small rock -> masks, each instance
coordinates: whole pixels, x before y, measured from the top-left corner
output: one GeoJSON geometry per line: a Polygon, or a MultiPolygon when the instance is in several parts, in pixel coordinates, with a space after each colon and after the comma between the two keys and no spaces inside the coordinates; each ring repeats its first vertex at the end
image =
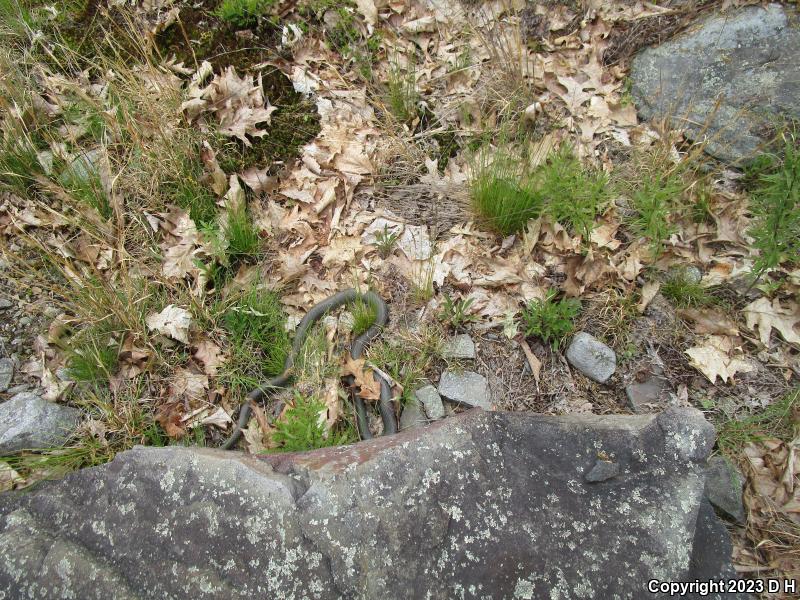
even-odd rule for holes
{"type": "Polygon", "coordinates": [[[12,307],[13,303],[9,300],[5,298],[0,298],[0,310],[5,310],[12,307]]]}
{"type": "Polygon", "coordinates": [[[657,406],[655,408],[651,405],[657,405],[665,392],[669,390],[669,381],[660,375],[655,374],[648,377],[644,382],[633,382],[625,387],[625,391],[629,405],[632,411],[636,413],[646,413],[657,412],[657,406]]]}
{"type": "Polygon", "coordinates": [[[0,359],[0,392],[4,392],[8,390],[13,378],[15,365],[13,360],[9,358],[0,359]]]}
{"type": "Polygon", "coordinates": [[[59,309],[54,306],[47,306],[44,310],[44,315],[46,318],[53,319],[59,315],[60,313],[59,309]]]}
{"type": "Polygon", "coordinates": [[[443,359],[475,359],[475,345],[471,337],[466,334],[461,334],[449,338],[445,343],[442,352],[443,359]]]}
{"type": "Polygon", "coordinates": [[[415,429],[427,425],[428,421],[422,411],[421,404],[414,398],[410,398],[405,404],[401,413],[400,426],[400,430],[415,429]]]}
{"type": "Polygon", "coordinates": [[[579,332],[573,339],[566,353],[566,357],[570,364],[589,378],[600,383],[605,383],[614,373],[616,369],[616,355],[612,349],[586,332],[579,332]]]}
{"type": "Polygon", "coordinates": [[[0,404],[0,453],[9,453],[25,449],[38,449],[59,446],[67,441],[78,424],[81,414],[79,410],[45,401],[38,394],[24,392],[16,395],[6,402],[0,404]]]}
{"type": "Polygon", "coordinates": [[[731,518],[741,525],[745,524],[745,515],[742,497],[743,481],[737,469],[723,456],[714,456],[708,460],[706,474],[705,494],[713,506],[725,516],[731,518]]]}
{"type": "Polygon", "coordinates": [[[444,405],[441,398],[435,387],[431,385],[427,385],[415,391],[415,395],[424,408],[425,413],[430,420],[437,420],[445,417],[445,413],[444,405]]]}
{"type": "Polygon", "coordinates": [[[585,476],[585,481],[592,483],[605,481],[618,475],[620,471],[620,467],[618,463],[605,460],[597,460],[593,467],[585,476]]]}
{"type": "Polygon", "coordinates": [[[444,371],[441,376],[438,388],[440,395],[450,401],[470,407],[479,407],[485,410],[491,410],[489,390],[486,378],[477,373],[469,371],[462,372],[444,371]]]}
{"type": "Polygon", "coordinates": [[[30,325],[31,321],[31,318],[26,316],[27,317],[24,317],[20,318],[18,322],[20,326],[26,327],[26,326],[30,325]]]}

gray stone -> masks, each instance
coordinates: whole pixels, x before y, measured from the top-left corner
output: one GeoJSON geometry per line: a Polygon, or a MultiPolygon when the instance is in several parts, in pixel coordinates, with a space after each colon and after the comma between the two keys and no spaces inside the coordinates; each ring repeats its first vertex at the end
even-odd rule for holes
{"type": "Polygon", "coordinates": [[[668,380],[662,376],[657,374],[653,374],[641,382],[634,382],[625,386],[625,391],[629,406],[634,413],[647,413],[656,412],[664,394],[669,390],[670,385],[668,380]]]}
{"type": "Polygon", "coordinates": [[[430,420],[437,420],[445,417],[445,413],[444,405],[441,398],[435,387],[431,385],[427,385],[415,391],[416,398],[422,403],[425,413],[430,420]]]}
{"type": "Polygon", "coordinates": [[[488,385],[486,378],[477,373],[469,371],[458,372],[446,370],[442,374],[439,382],[438,391],[441,396],[452,402],[469,407],[479,407],[491,411],[491,403],[488,385]]]}
{"type": "Polygon", "coordinates": [[[800,29],[797,9],[787,5],[771,4],[766,6],[749,6],[723,14],[712,14],[686,33],[656,47],[645,49],[634,58],[631,71],[632,93],[641,116],[646,119],[671,119],[673,126],[687,129],[690,136],[698,137],[703,133],[707,139],[706,151],[724,161],[735,162],[752,158],[767,139],[773,123],[788,119],[800,119],[800,60],[800,29]]]}
{"type": "Polygon", "coordinates": [[[428,421],[423,412],[421,406],[417,400],[413,398],[411,398],[404,404],[400,421],[400,431],[404,430],[418,428],[427,425],[428,421]]]}
{"type": "Polygon", "coordinates": [[[296,454],[257,456],[199,448],[133,448],[104,466],[79,471],[40,490],[0,494],[0,586],[10,598],[191,598],[204,599],[297,598],[453,598],[577,598],[576,589],[585,598],[641,598],[647,580],[693,581],[701,571],[706,579],[730,572],[729,543],[713,512],[704,511],[703,481],[705,461],[676,454],[674,448],[697,443],[679,433],[711,429],[697,411],[681,410],[664,417],[552,416],[474,411],[418,429],[349,446],[296,454]],[[621,465],[613,484],[589,484],[578,475],[593,466],[601,449],[621,465]],[[675,418],[691,426],[681,429],[671,424],[675,418]],[[710,547],[718,550],[711,558],[703,555],[710,547]]]}
{"type": "Polygon", "coordinates": [[[459,334],[448,339],[445,343],[442,352],[443,359],[474,359],[476,354],[475,345],[471,337],[466,334],[459,334]]]}
{"type": "Polygon", "coordinates": [[[0,298],[0,310],[5,310],[12,307],[13,303],[9,300],[5,298],[0,298]]]}
{"type": "Polygon", "coordinates": [[[0,392],[6,392],[8,389],[13,379],[15,364],[13,359],[7,358],[2,358],[0,361],[0,392]]]}
{"type": "Polygon", "coordinates": [[[74,182],[90,182],[99,176],[99,170],[98,165],[102,155],[100,149],[91,149],[76,156],[74,160],[60,173],[59,178],[66,186],[74,182]]]}
{"type": "Polygon", "coordinates": [[[580,332],[575,335],[566,352],[566,357],[569,363],[587,377],[600,383],[605,383],[614,373],[616,369],[616,355],[612,349],[586,332],[580,332]]]}
{"type": "Polygon", "coordinates": [[[586,481],[592,483],[605,481],[617,476],[620,471],[620,467],[618,463],[605,460],[597,460],[592,468],[584,477],[586,481]]]}
{"type": "Polygon", "coordinates": [[[10,453],[25,449],[38,449],[59,446],[65,443],[78,425],[81,414],[79,410],[45,401],[35,393],[23,392],[0,404],[0,454],[10,453]]]}
{"type": "Polygon", "coordinates": [[[743,481],[737,469],[723,456],[713,456],[708,462],[705,491],[708,499],[714,507],[724,515],[743,525],[746,519],[742,497],[743,487],[743,481]]]}

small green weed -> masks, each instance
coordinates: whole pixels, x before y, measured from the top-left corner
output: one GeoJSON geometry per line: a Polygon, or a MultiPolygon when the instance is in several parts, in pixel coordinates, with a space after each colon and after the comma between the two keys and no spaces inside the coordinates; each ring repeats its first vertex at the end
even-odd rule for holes
{"type": "Polygon", "coordinates": [[[289,338],[285,330],[286,316],[276,293],[253,286],[223,310],[222,323],[229,334],[229,357],[222,369],[221,378],[224,384],[239,392],[248,391],[264,381],[282,372],[285,360],[290,348],[289,338]]]}
{"type": "Polygon", "coordinates": [[[214,12],[217,17],[237,27],[249,27],[257,24],[259,18],[267,13],[275,5],[275,0],[223,0],[214,12]]]}
{"type": "Polygon", "coordinates": [[[367,359],[386,372],[404,388],[403,399],[407,399],[414,386],[422,382],[427,371],[437,359],[441,358],[444,341],[444,333],[440,327],[428,324],[423,324],[415,330],[403,328],[391,336],[383,336],[367,348],[367,359]]]}
{"type": "Polygon", "coordinates": [[[544,300],[535,300],[526,307],[521,316],[524,331],[526,336],[533,336],[541,338],[544,342],[549,343],[554,351],[558,351],[560,345],[566,336],[574,330],[574,321],[581,309],[580,301],[573,298],[564,298],[555,302],[557,292],[551,289],[544,300]]]}
{"type": "Polygon", "coordinates": [[[274,451],[281,452],[295,452],[348,444],[358,440],[358,436],[353,427],[348,424],[335,430],[326,433],[324,421],[320,419],[320,414],[326,410],[325,404],[315,397],[306,397],[295,391],[293,403],[286,411],[282,420],[276,422],[272,440],[279,445],[274,451]]]}
{"type": "Polygon", "coordinates": [[[260,239],[258,229],[252,221],[245,202],[229,209],[226,222],[223,228],[224,237],[227,244],[227,255],[231,262],[235,262],[255,258],[259,252],[260,246],[260,239]]]}
{"type": "Polygon", "coordinates": [[[362,299],[358,299],[352,304],[353,328],[352,332],[354,336],[358,336],[367,331],[374,323],[377,317],[376,307],[372,304],[362,299]]]}
{"type": "Polygon", "coordinates": [[[762,409],[744,418],[727,420],[717,425],[717,446],[725,453],[731,456],[740,454],[745,446],[750,442],[769,437],[776,437],[788,443],[799,433],[797,415],[800,410],[800,387],[789,393],[785,397],[762,409]]]}
{"type": "Polygon", "coordinates": [[[376,245],[379,256],[384,259],[388,258],[391,254],[400,235],[400,231],[394,232],[390,231],[387,224],[385,225],[383,231],[377,232],[375,245],[376,245]]]}
{"type": "Polygon", "coordinates": [[[99,173],[94,170],[89,170],[85,173],[77,173],[74,169],[68,168],[62,175],[60,179],[65,190],[79,203],[94,209],[98,212],[103,219],[109,219],[112,215],[112,208],[108,196],[105,191],[102,184],[99,173]]]}
{"type": "Polygon", "coordinates": [[[452,327],[454,331],[459,331],[466,325],[477,320],[477,316],[469,312],[474,300],[473,298],[467,298],[459,299],[454,301],[450,295],[445,294],[441,311],[439,317],[442,322],[452,327]]]}
{"type": "Polygon", "coordinates": [[[69,377],[75,381],[93,384],[107,383],[118,367],[119,343],[115,336],[115,328],[106,324],[99,324],[85,329],[75,335],[70,344],[67,363],[69,377]]]}
{"type": "Polygon", "coordinates": [[[410,123],[418,114],[419,94],[416,89],[416,70],[415,63],[409,59],[405,68],[396,62],[392,64],[387,81],[386,102],[393,115],[402,123],[410,123]]]}
{"type": "Polygon", "coordinates": [[[760,252],[754,263],[753,269],[757,279],[769,270],[777,267],[786,260],[792,264],[800,263],[800,142],[794,133],[784,133],[783,155],[767,155],[763,159],[754,189],[751,194],[750,206],[756,223],[749,233],[754,239],[753,247],[760,252]]]}
{"type": "Polygon", "coordinates": [[[670,273],[661,287],[661,293],[675,306],[679,308],[700,307],[709,306],[715,303],[714,297],[707,288],[690,276],[687,270],[683,269],[679,269],[670,273]]]}

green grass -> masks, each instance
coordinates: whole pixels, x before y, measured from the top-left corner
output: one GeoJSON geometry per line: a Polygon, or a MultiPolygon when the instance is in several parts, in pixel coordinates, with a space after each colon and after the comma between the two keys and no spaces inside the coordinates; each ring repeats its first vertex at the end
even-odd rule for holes
{"type": "Polygon", "coordinates": [[[528,305],[520,316],[526,337],[537,337],[550,344],[554,352],[558,350],[565,337],[574,330],[574,322],[581,309],[580,301],[573,298],[566,298],[556,301],[557,292],[551,289],[544,300],[535,300],[528,305]]]}
{"type": "Polygon", "coordinates": [[[62,174],[59,179],[64,188],[78,203],[93,209],[104,219],[108,220],[114,213],[109,199],[104,189],[99,174],[96,170],[88,169],[86,173],[80,173],[69,167],[62,174]]]}
{"type": "Polygon", "coordinates": [[[222,0],[218,7],[214,12],[217,17],[237,27],[250,27],[256,25],[260,17],[266,14],[275,4],[277,0],[222,0]]]}
{"type": "Polygon", "coordinates": [[[88,383],[97,385],[107,383],[118,367],[120,345],[118,339],[114,338],[120,334],[113,326],[103,323],[85,329],[77,333],[70,342],[67,363],[69,377],[74,381],[88,383]]]}
{"type": "Polygon", "coordinates": [[[758,250],[759,254],[754,263],[753,269],[757,278],[769,270],[777,267],[785,261],[795,265],[800,263],[800,141],[793,132],[784,134],[784,147],[780,155],[768,154],[761,157],[756,171],[752,176],[755,180],[751,196],[750,208],[754,218],[754,224],[749,233],[754,239],[753,247],[758,250]]]}
{"type": "Polygon", "coordinates": [[[226,222],[223,227],[223,232],[227,248],[226,253],[231,262],[237,262],[254,258],[258,255],[261,243],[258,230],[251,218],[245,202],[240,205],[229,209],[226,222]]]}
{"type": "Polygon", "coordinates": [[[730,456],[740,454],[745,446],[751,442],[770,437],[778,438],[788,443],[799,433],[797,415],[800,410],[800,388],[794,390],[776,402],[743,418],[726,420],[717,425],[717,444],[721,451],[730,456]]]}
{"type": "Polygon", "coordinates": [[[469,323],[477,320],[477,316],[469,312],[470,308],[473,303],[473,298],[458,299],[454,301],[450,295],[445,293],[442,308],[439,314],[439,319],[457,332],[463,329],[469,323]]]}
{"type": "Polygon", "coordinates": [[[354,336],[358,336],[365,332],[374,324],[377,317],[377,311],[374,305],[364,300],[359,298],[352,304],[353,328],[352,332],[354,336]]]}
{"type": "Polygon", "coordinates": [[[224,385],[238,394],[246,393],[268,379],[281,373],[291,345],[288,334],[285,330],[286,315],[276,293],[253,286],[222,310],[222,325],[229,335],[228,359],[221,369],[220,378],[224,385]]]}
{"type": "Polygon", "coordinates": [[[273,451],[280,452],[292,452],[303,451],[352,443],[359,440],[357,433],[353,427],[346,423],[342,426],[336,427],[326,435],[324,419],[320,423],[320,415],[326,408],[323,402],[315,397],[305,397],[296,391],[293,403],[286,411],[283,418],[275,423],[275,429],[271,440],[279,445],[273,451]]]}
{"type": "Polygon", "coordinates": [[[45,172],[37,155],[37,150],[32,140],[27,135],[14,132],[9,140],[4,141],[0,147],[0,183],[24,196],[34,184],[36,175],[41,175],[45,172]]]}
{"type": "Polygon", "coordinates": [[[418,103],[420,98],[416,88],[416,71],[415,64],[409,60],[407,66],[403,67],[396,62],[391,66],[386,84],[385,102],[393,115],[402,123],[409,124],[419,113],[418,103]]]}
{"type": "Polygon", "coordinates": [[[659,164],[652,168],[638,168],[634,179],[622,183],[622,187],[629,197],[632,214],[627,220],[628,225],[635,235],[649,239],[651,251],[654,257],[660,253],[664,243],[675,230],[675,226],[670,222],[670,216],[680,205],[680,199],[685,187],[681,170],[662,171],[659,164]]]}
{"type": "Polygon", "coordinates": [[[715,304],[715,300],[709,289],[705,287],[699,282],[692,279],[688,274],[686,270],[678,269],[669,274],[666,280],[660,288],[661,294],[675,306],[679,308],[702,307],[710,306],[715,304]]]}
{"type": "Polygon", "coordinates": [[[375,237],[376,239],[375,243],[379,256],[384,259],[388,258],[391,254],[400,236],[400,231],[394,232],[389,230],[388,225],[385,225],[383,230],[376,233],[375,237]]]}
{"type": "Polygon", "coordinates": [[[606,176],[601,172],[583,167],[568,145],[563,145],[556,151],[551,153],[545,162],[532,171],[526,167],[528,159],[525,154],[505,145],[491,151],[485,148],[481,149],[470,186],[473,208],[480,218],[489,226],[504,236],[521,231],[530,219],[544,214],[566,227],[575,235],[580,234],[587,243],[597,216],[608,204],[610,193],[606,176]]]}

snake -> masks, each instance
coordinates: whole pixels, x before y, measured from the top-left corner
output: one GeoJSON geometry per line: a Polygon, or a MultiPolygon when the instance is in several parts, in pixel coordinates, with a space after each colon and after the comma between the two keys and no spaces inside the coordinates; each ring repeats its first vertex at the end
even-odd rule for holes
{"type": "MultiPolygon", "coordinates": [[[[310,329],[317,321],[330,312],[340,307],[358,300],[366,302],[373,307],[376,316],[371,326],[356,338],[351,345],[350,352],[352,358],[357,359],[361,357],[368,344],[379,335],[383,327],[387,324],[389,315],[386,303],[379,295],[372,291],[360,292],[353,287],[339,292],[314,305],[306,314],[297,326],[292,346],[285,360],[282,373],[268,380],[248,393],[246,400],[241,406],[238,419],[231,434],[220,448],[227,450],[233,448],[239,440],[251,414],[251,402],[260,402],[273,393],[290,385],[293,377],[292,369],[296,358],[310,329]]],[[[379,409],[383,423],[383,435],[387,435],[397,433],[397,423],[392,403],[391,384],[381,375],[374,371],[374,376],[380,385],[379,409]]],[[[361,439],[368,439],[372,437],[369,427],[366,405],[363,399],[356,392],[354,399],[359,432],[361,439]]]]}

